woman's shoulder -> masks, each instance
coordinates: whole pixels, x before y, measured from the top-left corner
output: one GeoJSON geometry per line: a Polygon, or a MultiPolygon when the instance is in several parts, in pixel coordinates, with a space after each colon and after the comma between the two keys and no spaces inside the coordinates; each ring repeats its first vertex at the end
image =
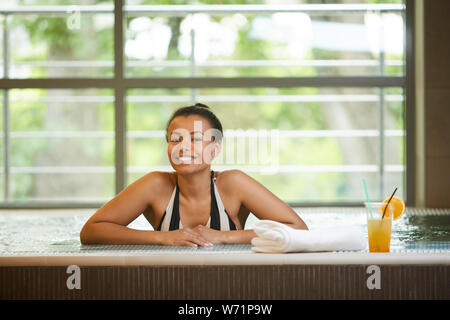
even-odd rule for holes
{"type": "Polygon", "coordinates": [[[227,170],[219,172],[215,171],[215,175],[217,183],[221,185],[222,187],[236,189],[236,186],[238,186],[240,182],[248,176],[246,173],[240,170],[236,169],[230,169],[232,170],[227,170]]]}
{"type": "Polygon", "coordinates": [[[231,178],[235,178],[239,176],[240,175],[245,174],[244,172],[238,169],[229,169],[231,170],[218,171],[214,171],[216,178],[223,177],[221,178],[226,178],[230,179],[231,178]]]}
{"type": "Polygon", "coordinates": [[[152,171],[139,178],[136,182],[144,185],[146,189],[151,189],[155,193],[163,192],[161,193],[167,193],[168,190],[174,188],[176,184],[176,179],[173,172],[152,171]]]}
{"type": "Polygon", "coordinates": [[[175,185],[176,183],[176,173],[174,172],[156,171],[152,171],[143,176],[150,181],[155,182],[153,183],[164,184],[175,185]]]}

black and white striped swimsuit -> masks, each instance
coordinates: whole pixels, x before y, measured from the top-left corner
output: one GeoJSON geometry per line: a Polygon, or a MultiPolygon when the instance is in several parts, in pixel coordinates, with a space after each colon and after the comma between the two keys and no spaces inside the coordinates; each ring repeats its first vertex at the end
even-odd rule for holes
{"type": "MultiPolygon", "coordinates": [[[[215,184],[214,171],[211,171],[211,214],[206,226],[207,226],[213,229],[224,231],[233,230],[238,230],[225,209],[215,184]]],[[[177,183],[160,223],[157,229],[159,231],[169,231],[183,228],[180,218],[179,207],[179,188],[177,183]]]]}

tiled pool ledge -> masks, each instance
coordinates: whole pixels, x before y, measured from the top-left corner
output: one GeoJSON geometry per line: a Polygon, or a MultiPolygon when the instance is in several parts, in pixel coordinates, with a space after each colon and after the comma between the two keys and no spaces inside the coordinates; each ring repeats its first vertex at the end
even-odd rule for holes
{"type": "Polygon", "coordinates": [[[309,253],[270,254],[254,253],[210,253],[200,252],[194,253],[190,252],[182,253],[161,253],[156,252],[143,254],[136,254],[124,252],[103,252],[100,254],[96,253],[82,254],[55,254],[49,255],[41,254],[0,256],[0,266],[66,266],[70,265],[87,266],[165,266],[169,265],[180,266],[237,265],[369,265],[373,264],[380,265],[450,265],[450,252],[400,252],[380,253],[358,252],[331,252],[309,253]]]}

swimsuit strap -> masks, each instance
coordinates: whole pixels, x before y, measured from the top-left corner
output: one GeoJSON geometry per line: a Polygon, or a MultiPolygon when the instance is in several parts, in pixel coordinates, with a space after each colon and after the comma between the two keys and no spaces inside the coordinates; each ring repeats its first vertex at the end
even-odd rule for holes
{"type": "Polygon", "coordinates": [[[210,186],[211,200],[211,211],[210,216],[211,214],[210,227],[212,229],[221,230],[220,217],[219,208],[218,210],[217,201],[215,196],[214,183],[214,172],[212,169],[211,174],[211,182],[210,186]]]}
{"type": "Polygon", "coordinates": [[[176,192],[173,205],[171,221],[170,222],[169,231],[179,229],[180,222],[179,205],[179,190],[178,183],[176,187],[176,192]]]}
{"type": "Polygon", "coordinates": [[[211,172],[211,217],[210,228],[218,230],[238,230],[234,223],[231,219],[224,206],[217,188],[214,182],[215,179],[214,174],[214,171],[211,172]]]}

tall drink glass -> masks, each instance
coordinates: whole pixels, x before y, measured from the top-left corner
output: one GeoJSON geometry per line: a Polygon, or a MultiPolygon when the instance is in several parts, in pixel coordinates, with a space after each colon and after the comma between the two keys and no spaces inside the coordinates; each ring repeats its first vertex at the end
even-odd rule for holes
{"type": "Polygon", "coordinates": [[[378,202],[370,203],[370,204],[366,202],[365,205],[367,213],[368,243],[369,241],[369,252],[390,252],[390,246],[391,234],[393,215],[393,208],[390,204],[387,208],[386,207],[386,203],[378,202]],[[382,218],[385,207],[386,211],[384,218],[382,218]]]}

